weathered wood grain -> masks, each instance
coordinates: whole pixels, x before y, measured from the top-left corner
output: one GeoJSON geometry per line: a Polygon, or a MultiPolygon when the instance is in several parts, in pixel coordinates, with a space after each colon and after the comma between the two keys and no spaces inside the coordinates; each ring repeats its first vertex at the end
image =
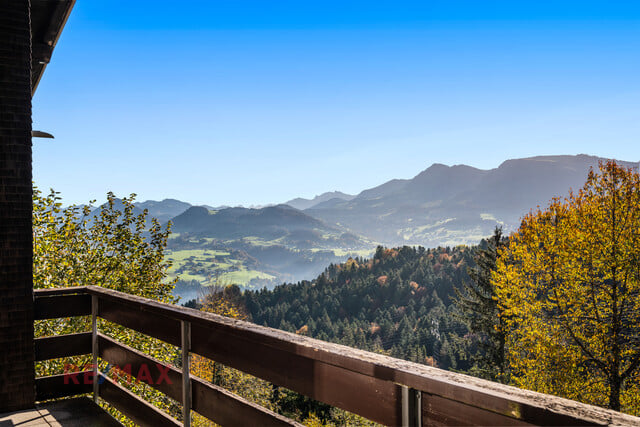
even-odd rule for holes
{"type": "Polygon", "coordinates": [[[161,427],[176,427],[182,425],[177,420],[143,400],[141,398],[115,383],[108,378],[100,374],[101,380],[99,396],[113,406],[140,426],[161,427]]]}
{"type": "Polygon", "coordinates": [[[86,292],[100,298],[100,316],[176,345],[180,343],[179,322],[183,320],[192,323],[192,351],[322,401],[386,424],[398,424],[400,413],[399,385],[403,385],[423,392],[423,407],[424,423],[438,425],[485,422],[502,425],[640,425],[640,418],[556,397],[528,391],[348,347],[321,341],[237,320],[150,300],[88,285],[86,292]]]}
{"type": "Polygon", "coordinates": [[[79,333],[45,337],[35,339],[35,360],[39,361],[51,359],[78,355],[91,354],[92,350],[91,340],[92,336],[91,332],[79,333]]]}
{"type": "Polygon", "coordinates": [[[64,374],[36,378],[35,382],[36,388],[36,400],[41,401],[51,399],[90,393],[92,386],[90,383],[85,383],[84,378],[85,375],[89,375],[92,371],[81,371],[77,373],[77,382],[72,380],[64,374]]]}
{"type": "Polygon", "coordinates": [[[111,338],[102,334],[98,334],[98,341],[99,357],[115,367],[125,368],[128,364],[134,381],[140,381],[146,383],[177,401],[181,401],[182,395],[182,375],[181,371],[175,368],[126,345],[122,344],[111,338]],[[152,381],[149,381],[144,378],[147,371],[152,381]],[[143,372],[142,379],[137,375],[141,372],[143,372]]]}
{"type": "Polygon", "coordinates": [[[291,426],[302,427],[302,425],[281,415],[277,414],[232,393],[222,388],[209,383],[199,378],[192,376],[192,402],[194,411],[222,426],[271,426],[276,427],[291,426]]]}
{"type": "Polygon", "coordinates": [[[65,294],[53,296],[41,296],[37,292],[34,303],[34,319],[39,320],[80,316],[91,315],[91,299],[90,295],[84,294],[65,294]]]}

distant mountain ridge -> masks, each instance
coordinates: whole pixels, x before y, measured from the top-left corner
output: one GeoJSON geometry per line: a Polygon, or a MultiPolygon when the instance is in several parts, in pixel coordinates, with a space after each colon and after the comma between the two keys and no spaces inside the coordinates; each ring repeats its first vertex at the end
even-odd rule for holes
{"type": "MultiPolygon", "coordinates": [[[[517,228],[520,218],[538,205],[545,206],[553,196],[566,196],[570,188],[576,190],[584,185],[589,169],[598,167],[598,162],[606,159],[585,155],[543,156],[509,160],[502,163],[498,168],[483,170],[464,165],[448,166],[436,163],[411,179],[405,180],[393,180],[376,187],[363,191],[351,200],[328,204],[319,204],[304,211],[331,224],[339,225],[371,239],[391,245],[418,244],[426,246],[453,245],[463,243],[476,243],[483,237],[490,235],[496,225],[502,226],[508,231],[517,228]]],[[[618,161],[626,167],[637,168],[637,163],[618,161]]]]}
{"type": "MultiPolygon", "coordinates": [[[[134,215],[138,215],[142,213],[145,208],[148,212],[147,220],[150,224],[150,219],[154,218],[163,224],[184,212],[189,208],[192,207],[192,204],[174,199],[165,199],[161,201],[148,200],[143,202],[134,202],[134,207],[133,211],[134,215]]],[[[121,211],[125,208],[121,198],[116,198],[114,201],[114,208],[121,211]]],[[[100,207],[92,207],[92,216],[98,215],[100,211],[100,207]]]]}
{"type": "Polygon", "coordinates": [[[273,239],[281,237],[286,233],[298,230],[317,229],[325,231],[330,228],[321,221],[308,215],[301,211],[287,205],[279,205],[256,209],[237,207],[211,211],[203,207],[191,207],[181,214],[172,219],[173,229],[177,232],[187,232],[224,239],[236,239],[249,236],[254,236],[269,239],[273,239]]]}
{"type": "MultiPolygon", "coordinates": [[[[274,205],[261,208],[195,207],[189,203],[173,199],[135,203],[137,209],[148,209],[150,217],[158,218],[162,224],[172,219],[175,232],[203,233],[211,237],[236,239],[253,236],[269,240],[280,238],[293,231],[299,234],[305,232],[312,241],[327,231],[331,234],[349,232],[369,240],[389,245],[416,244],[428,246],[472,244],[491,234],[496,225],[503,226],[507,232],[517,228],[520,218],[538,205],[545,206],[553,196],[566,196],[570,188],[577,189],[583,186],[590,168],[596,168],[603,158],[582,154],[578,155],[543,156],[507,160],[494,169],[484,170],[465,165],[450,166],[435,163],[410,179],[395,179],[365,190],[354,196],[337,191],[323,193],[311,199],[297,198],[280,205],[274,205]]],[[[619,161],[624,166],[638,169],[637,162],[619,161]]]]}
{"type": "MultiPolygon", "coordinates": [[[[476,244],[483,238],[491,235],[495,226],[502,226],[506,233],[516,230],[523,215],[538,206],[545,207],[554,196],[562,197],[584,185],[590,168],[597,168],[599,162],[608,159],[583,155],[543,156],[506,160],[496,168],[484,170],[465,165],[433,164],[410,179],[395,179],[365,190],[354,196],[336,191],[324,193],[311,199],[294,199],[284,204],[256,208],[196,206],[174,199],[136,203],[134,214],[148,208],[150,217],[156,217],[163,223],[172,220],[174,234],[168,245],[180,267],[188,268],[192,277],[207,277],[213,265],[235,277],[255,278],[272,283],[282,280],[293,281],[314,277],[331,262],[342,262],[349,256],[366,256],[379,244],[390,246],[415,245],[430,247],[476,244]],[[232,255],[207,256],[204,252],[224,253],[228,249],[232,255]],[[275,279],[259,279],[267,276],[275,279]]],[[[623,166],[638,169],[638,162],[617,161],[623,166]]]]}
{"type": "MultiPolygon", "coordinates": [[[[354,196],[337,191],[327,192],[310,199],[299,198],[290,200],[284,204],[255,209],[237,207],[212,209],[208,206],[193,211],[191,204],[173,199],[136,203],[137,208],[149,210],[149,214],[163,222],[173,220],[175,231],[181,230],[196,233],[206,232],[210,236],[239,238],[253,236],[268,238],[278,235],[275,229],[292,228],[301,221],[305,223],[302,229],[345,231],[388,245],[417,244],[427,246],[452,245],[463,243],[472,244],[491,234],[496,225],[503,226],[507,232],[517,228],[520,218],[538,205],[545,206],[553,196],[566,196],[570,188],[577,189],[583,186],[590,168],[598,168],[598,162],[608,159],[581,154],[576,155],[542,156],[507,160],[494,169],[484,170],[465,165],[447,165],[435,163],[410,179],[395,179],[365,190],[354,196]],[[219,212],[215,219],[205,212],[219,212]]],[[[638,169],[638,162],[618,161],[621,165],[638,169]]]]}
{"type": "Polygon", "coordinates": [[[326,192],[322,194],[315,196],[313,199],[297,198],[290,200],[284,203],[285,204],[300,210],[304,210],[315,206],[321,203],[329,201],[335,199],[349,201],[357,196],[347,194],[339,191],[334,191],[332,192],[326,192]]]}
{"type": "Polygon", "coordinates": [[[136,207],[140,209],[147,209],[151,217],[158,219],[160,223],[165,223],[174,217],[179,215],[192,206],[190,203],[189,203],[174,199],[165,199],[161,201],[148,200],[144,202],[135,203],[136,207]]]}

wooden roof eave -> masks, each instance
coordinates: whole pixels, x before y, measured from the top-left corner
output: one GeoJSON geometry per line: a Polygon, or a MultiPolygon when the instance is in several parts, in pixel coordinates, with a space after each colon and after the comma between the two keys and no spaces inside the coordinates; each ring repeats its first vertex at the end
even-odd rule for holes
{"type": "Polygon", "coordinates": [[[31,0],[31,15],[32,27],[31,31],[32,39],[32,96],[34,95],[45,69],[51,58],[51,56],[76,0],[31,0]]]}

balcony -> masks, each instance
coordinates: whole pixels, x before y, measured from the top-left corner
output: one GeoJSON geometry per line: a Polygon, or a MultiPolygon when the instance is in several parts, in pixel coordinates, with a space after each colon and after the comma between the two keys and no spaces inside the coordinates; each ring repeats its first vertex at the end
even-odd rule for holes
{"type": "MultiPolygon", "coordinates": [[[[90,400],[83,396],[92,395],[94,402],[101,398],[140,425],[189,425],[192,411],[222,425],[299,425],[294,422],[189,373],[190,354],[197,354],[382,424],[414,426],[429,425],[640,425],[639,418],[555,397],[527,391],[417,364],[168,304],[90,286],[76,288],[35,290],[35,320],[88,316],[92,317],[92,331],[35,339],[35,361],[90,354],[92,369],[70,375],[62,373],[39,378],[35,381],[37,400],[41,402],[36,409],[9,414],[0,414],[0,425],[112,425],[113,421],[90,400]],[[131,365],[131,371],[139,373],[142,366],[154,366],[167,376],[168,381],[148,381],[149,385],[181,405],[180,421],[151,405],[99,371],[97,362],[120,366],[131,365]],[[100,332],[97,326],[100,318],[161,340],[183,350],[176,366],[161,362],[100,332]]],[[[3,108],[0,118],[0,132],[2,137],[0,190],[0,298],[0,403],[18,396],[3,408],[33,407],[32,277],[31,108],[29,97],[34,91],[72,8],[74,0],[13,1],[1,2],[2,43],[0,92],[3,108]]]]}
{"type": "Polygon", "coordinates": [[[140,425],[190,425],[191,410],[221,425],[295,425],[299,424],[189,373],[189,355],[197,354],[384,425],[640,425],[640,418],[560,398],[524,390],[344,346],[325,342],[253,324],[92,286],[72,288],[35,290],[35,320],[77,316],[92,316],[92,331],[35,339],[35,361],[78,355],[91,355],[94,368],[75,374],[91,380],[76,383],[63,373],[36,379],[37,401],[89,394],[105,401],[140,425]],[[134,377],[143,365],[158,367],[165,377],[165,382],[140,379],[181,404],[182,422],[151,405],[99,371],[97,362],[107,362],[112,366],[130,366],[134,377]],[[99,318],[161,340],[182,349],[180,367],[161,362],[98,331],[99,318]]]}

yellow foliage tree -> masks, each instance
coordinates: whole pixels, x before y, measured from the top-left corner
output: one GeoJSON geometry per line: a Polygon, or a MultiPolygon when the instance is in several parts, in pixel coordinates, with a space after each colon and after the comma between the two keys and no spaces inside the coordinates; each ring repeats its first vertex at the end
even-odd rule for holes
{"type": "Polygon", "coordinates": [[[513,380],[519,386],[635,414],[640,413],[640,181],[639,174],[610,162],[601,163],[599,174],[591,170],[583,188],[564,199],[553,199],[547,209],[530,213],[524,218],[518,231],[511,236],[508,247],[500,251],[493,280],[504,323],[508,326],[507,355],[513,380]]]}
{"type": "MultiPolygon", "coordinates": [[[[169,226],[163,228],[156,219],[149,219],[146,210],[137,213],[134,205],[135,195],[119,200],[111,193],[107,193],[107,202],[93,213],[90,206],[63,206],[59,194],[52,190],[46,196],[35,186],[33,192],[33,281],[35,289],[94,285],[169,303],[175,302],[172,292],[175,281],[167,280],[167,271],[171,264],[163,257],[170,231],[169,226]]],[[[172,363],[177,357],[178,353],[176,348],[160,341],[101,319],[98,324],[100,332],[105,333],[128,345],[143,351],[162,361],[172,363]]],[[[45,320],[35,322],[35,336],[40,337],[65,334],[90,330],[90,317],[77,317],[45,320]]],[[[82,368],[92,361],[90,356],[75,356],[66,358],[36,362],[36,372],[38,376],[58,374],[72,366],[82,368]]],[[[142,383],[137,384],[124,381],[120,383],[159,407],[177,417],[180,413],[179,406],[154,389],[142,383]]],[[[108,408],[124,425],[134,425],[132,421],[126,419],[113,408],[108,408]]],[[[103,360],[99,369],[106,369],[107,365],[103,360]]]]}

